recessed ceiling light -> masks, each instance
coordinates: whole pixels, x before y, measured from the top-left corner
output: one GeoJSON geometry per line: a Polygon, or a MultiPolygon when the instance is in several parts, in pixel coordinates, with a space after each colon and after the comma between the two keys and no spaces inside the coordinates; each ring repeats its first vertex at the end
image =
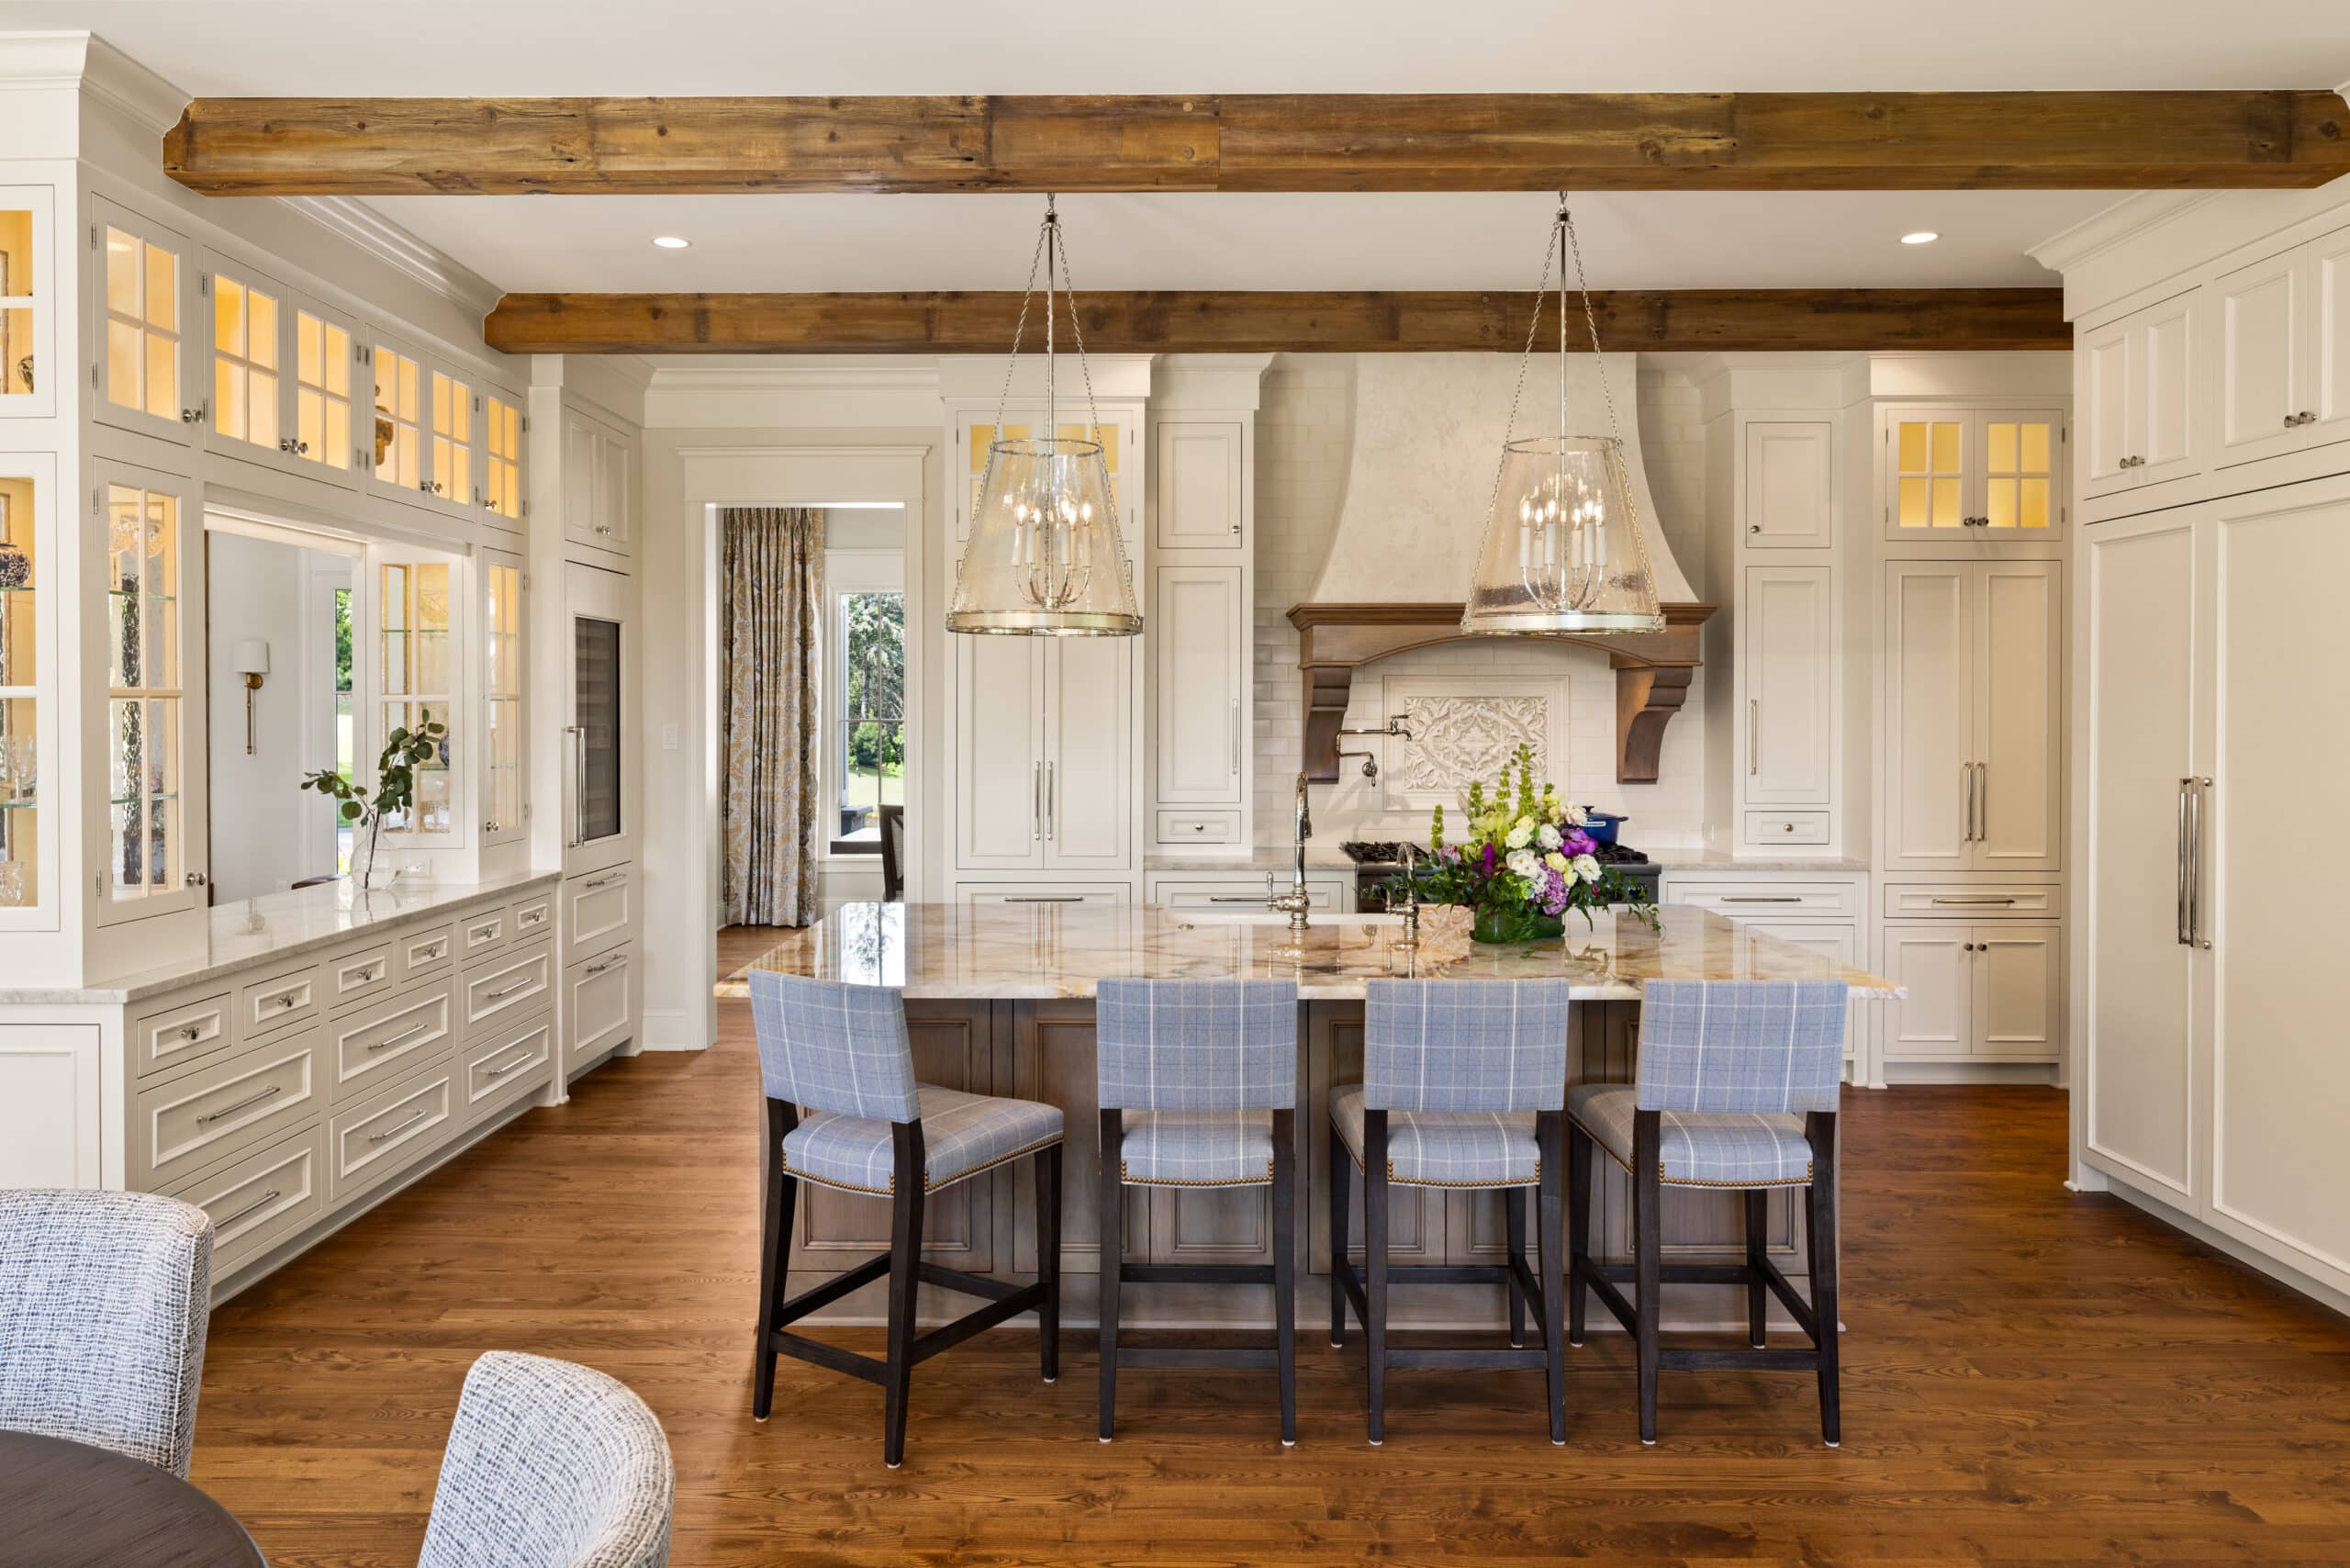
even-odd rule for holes
{"type": "Polygon", "coordinates": [[[678,250],[688,248],[692,242],[688,240],[678,236],[663,235],[655,237],[651,242],[657,247],[673,250],[678,250]]]}
{"type": "MultiPolygon", "coordinates": [[[[1919,230],[1904,234],[1899,241],[1906,245],[1921,245],[1933,242],[1940,238],[1939,232],[1931,230],[1919,230]]],[[[670,241],[655,241],[663,244],[670,241]]]]}

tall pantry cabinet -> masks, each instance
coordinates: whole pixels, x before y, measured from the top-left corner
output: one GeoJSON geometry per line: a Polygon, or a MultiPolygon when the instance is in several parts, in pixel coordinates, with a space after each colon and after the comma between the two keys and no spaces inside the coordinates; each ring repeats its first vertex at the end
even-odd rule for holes
{"type": "Polygon", "coordinates": [[[2334,949],[2350,849],[2338,827],[2350,735],[2333,715],[2334,688],[2350,663],[2350,623],[2339,602],[2350,572],[2350,420],[2341,417],[2350,353],[2350,207],[2311,192],[2282,201],[2228,196],[2190,217],[2175,215],[2099,262],[2094,306],[2078,319],[2084,396],[2131,409],[2164,400],[2159,354],[2100,368],[2088,352],[2162,313],[2204,368],[2173,414],[2179,454],[2158,488],[2087,488],[2075,571],[2074,829],[2082,861],[2075,890],[2074,1023],[2083,1049],[2074,1111],[2075,1184],[2110,1189],[2340,1307],[2350,1302],[2350,1147],[2341,1137],[2341,1108],[2350,1102],[2350,975],[2334,949]]]}

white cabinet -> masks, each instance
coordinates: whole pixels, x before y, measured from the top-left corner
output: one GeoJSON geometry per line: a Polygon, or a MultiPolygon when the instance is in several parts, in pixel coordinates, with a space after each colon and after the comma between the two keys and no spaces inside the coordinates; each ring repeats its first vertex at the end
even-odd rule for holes
{"type": "Polygon", "coordinates": [[[1887,869],[2055,870],[2060,863],[2059,672],[2062,666],[2062,566],[2049,561],[1935,561],[1887,562],[1885,588],[1884,865],[1887,869]]]}
{"type": "Polygon", "coordinates": [[[187,445],[206,415],[200,331],[193,330],[198,318],[197,267],[194,245],[179,232],[102,197],[93,197],[89,234],[94,267],[90,282],[93,407],[99,421],[187,445]]]}
{"type": "MultiPolygon", "coordinates": [[[[1666,872],[1659,898],[1665,904],[1710,910],[1732,921],[1743,940],[1766,937],[1791,943],[1852,969],[1866,969],[1862,920],[1867,906],[1867,885],[1864,877],[1816,875],[1799,878],[1751,874],[1732,875],[1710,868],[1701,872],[1666,872]]],[[[1872,1081],[1870,1044],[1876,1002],[1856,1001],[1849,1006],[1844,1050],[1852,1082],[1872,1081]]]]}
{"type": "Polygon", "coordinates": [[[1882,487],[1886,536],[1891,541],[2009,541],[2045,544],[2055,538],[2065,520],[2064,454],[2067,442],[2065,414],[2054,409],[1903,407],[1891,412],[1885,428],[1882,487]]]}
{"type": "Polygon", "coordinates": [[[1081,868],[1129,871],[1134,869],[1133,639],[974,636],[957,639],[957,866],[965,870],[1081,868]]]}
{"type": "Polygon", "coordinates": [[[1820,566],[1751,566],[1745,572],[1745,590],[1740,609],[1744,711],[1739,715],[1745,764],[1744,800],[1751,805],[1828,805],[1836,752],[1834,647],[1837,616],[1831,567],[1820,566]]]}
{"type": "Polygon", "coordinates": [[[564,1011],[564,1065],[568,1071],[633,1039],[637,1034],[640,1001],[635,985],[634,946],[631,944],[572,965],[566,972],[564,1011]]]}
{"type": "Polygon", "coordinates": [[[1132,638],[1054,639],[1041,667],[1045,695],[1046,730],[1043,865],[1053,868],[1129,870],[1135,868],[1135,812],[1138,792],[1131,764],[1134,739],[1132,693],[1136,651],[1132,638]]]}
{"type": "Polygon", "coordinates": [[[632,551],[634,505],[633,443],[628,437],[579,411],[565,409],[562,440],[564,532],[567,543],[626,555],[632,551]]]}
{"type": "Polygon", "coordinates": [[[1834,544],[1833,425],[1826,420],[1752,421],[1745,426],[1743,517],[1745,542],[1750,548],[1829,548],[1834,544]]]}
{"type": "Polygon", "coordinates": [[[1244,532],[1243,427],[1237,420],[1169,420],[1154,423],[1156,499],[1153,542],[1158,549],[1228,549],[1239,546],[1244,532]]]}
{"type": "Polygon", "coordinates": [[[2350,230],[2344,228],[2221,275],[2210,286],[2219,395],[2218,462],[2221,466],[2284,454],[2350,438],[2350,230]]]}
{"type": "Polygon", "coordinates": [[[364,353],[370,370],[372,429],[364,465],[377,492],[457,519],[475,520],[480,490],[476,374],[411,345],[377,326],[368,330],[364,353]]]}
{"type": "Polygon", "coordinates": [[[2081,493],[2085,498],[2105,496],[2186,476],[2200,467],[2199,389],[2193,379],[2199,352],[2200,293],[2188,291],[2140,309],[2082,335],[2076,353],[2076,385],[2081,414],[2081,493]]]}
{"type": "Polygon", "coordinates": [[[1243,697],[1249,676],[1248,609],[1242,599],[1243,568],[1236,566],[1161,566],[1154,571],[1149,628],[1154,663],[1154,736],[1156,799],[1161,806],[1240,806],[1243,797],[1243,697]]]}
{"type": "Polygon", "coordinates": [[[2009,922],[1976,924],[1888,923],[1884,928],[1884,971],[1908,991],[1905,1000],[1886,1004],[1884,1052],[1889,1058],[2053,1062],[2060,1053],[2062,1036],[2061,927],[2053,923],[2009,922]]]}

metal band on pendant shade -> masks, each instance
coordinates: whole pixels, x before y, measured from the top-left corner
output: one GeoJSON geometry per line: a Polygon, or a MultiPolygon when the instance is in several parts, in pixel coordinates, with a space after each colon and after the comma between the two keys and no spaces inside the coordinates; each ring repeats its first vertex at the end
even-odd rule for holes
{"type": "MultiPolygon", "coordinates": [[[[1135,635],[1141,628],[1114,487],[1101,442],[1059,435],[1054,364],[1055,272],[1069,280],[1066,251],[1053,201],[1049,196],[1015,331],[981,486],[945,626],[961,633],[1085,636],[1135,635]],[[1046,433],[1024,439],[1005,436],[1004,420],[1028,308],[1040,264],[1046,279],[1046,433]]],[[[1072,290],[1069,309],[1092,432],[1102,431],[1072,290]]]]}
{"type": "Polygon", "coordinates": [[[1463,633],[1499,635],[1560,633],[1596,634],[1662,631],[1664,626],[1637,505],[1572,219],[1563,192],[1546,250],[1482,544],[1461,621],[1463,633]],[[1557,436],[1515,440],[1515,422],[1553,262],[1559,267],[1559,422],[1557,436]],[[1570,434],[1567,390],[1567,264],[1572,259],[1610,424],[1606,438],[1570,434]]]}

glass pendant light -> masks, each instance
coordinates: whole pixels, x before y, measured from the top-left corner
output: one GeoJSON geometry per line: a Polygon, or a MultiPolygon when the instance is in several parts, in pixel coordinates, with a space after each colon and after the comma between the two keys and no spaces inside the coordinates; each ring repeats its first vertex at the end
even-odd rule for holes
{"type": "Polygon", "coordinates": [[[1658,632],[1664,627],[1606,373],[1570,211],[1562,192],[1545,256],[1478,562],[1460,623],[1468,634],[1604,633],[1658,632]],[[1514,440],[1516,418],[1553,263],[1558,266],[1560,388],[1557,435],[1514,440]],[[1567,390],[1567,265],[1572,259],[1609,422],[1605,438],[1571,433],[1567,390]]]}
{"type": "MultiPolygon", "coordinates": [[[[1015,333],[979,495],[946,625],[956,633],[1131,636],[1142,630],[1113,485],[1100,442],[1062,436],[1058,430],[1054,360],[1055,274],[1066,286],[1069,271],[1053,200],[1049,196],[1015,333]],[[1005,409],[1039,265],[1046,278],[1045,413],[1042,436],[1003,440],[1005,409]]],[[[1080,368],[1085,386],[1090,431],[1101,431],[1072,292],[1069,307],[1080,368]]]]}

